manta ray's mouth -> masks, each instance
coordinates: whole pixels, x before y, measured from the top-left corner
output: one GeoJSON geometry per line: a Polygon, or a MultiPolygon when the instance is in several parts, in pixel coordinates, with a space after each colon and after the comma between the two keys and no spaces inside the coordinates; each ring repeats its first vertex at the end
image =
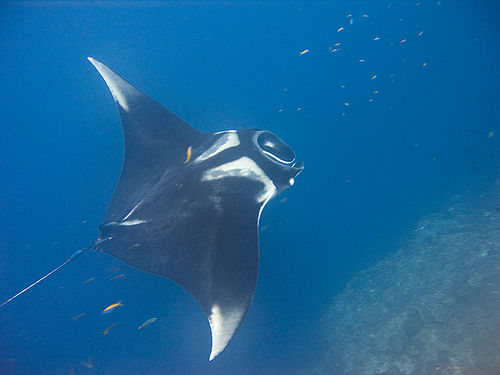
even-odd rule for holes
{"type": "Polygon", "coordinates": [[[301,161],[297,161],[299,162],[295,162],[291,167],[293,171],[293,173],[292,177],[288,181],[290,186],[294,185],[295,181],[295,179],[304,169],[304,163],[301,161]]]}
{"type": "Polygon", "coordinates": [[[293,163],[292,168],[293,168],[297,171],[296,176],[304,170],[304,162],[300,161],[293,163]]]}

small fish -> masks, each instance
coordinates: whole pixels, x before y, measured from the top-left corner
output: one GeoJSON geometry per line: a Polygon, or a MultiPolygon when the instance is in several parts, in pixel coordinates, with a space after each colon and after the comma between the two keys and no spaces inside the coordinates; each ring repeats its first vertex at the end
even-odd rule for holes
{"type": "Polygon", "coordinates": [[[343,31],[344,29],[344,27],[339,27],[341,28],[338,28],[337,32],[343,31]]]}
{"type": "Polygon", "coordinates": [[[310,52],[310,50],[308,49],[306,49],[298,53],[301,55],[304,55],[310,52]]]}
{"type": "Polygon", "coordinates": [[[422,31],[421,30],[418,34],[418,37],[421,37],[422,36],[424,32],[422,31]]]}
{"type": "Polygon", "coordinates": [[[110,305],[104,309],[101,313],[101,315],[107,314],[111,312],[118,307],[123,306],[121,300],[116,303],[110,305]]]}
{"type": "Polygon", "coordinates": [[[123,273],[119,274],[109,278],[109,280],[114,280],[118,279],[123,278],[126,276],[124,275],[126,274],[123,273]]]}
{"type": "Polygon", "coordinates": [[[82,283],[81,286],[83,286],[93,281],[94,280],[96,279],[93,277],[90,278],[82,283]]]}
{"type": "Polygon", "coordinates": [[[107,335],[111,329],[117,325],[117,323],[114,323],[110,325],[102,332],[99,333],[102,335],[107,335]]]}
{"type": "Polygon", "coordinates": [[[140,247],[142,245],[138,243],[134,243],[136,244],[131,245],[127,250],[140,247]]]}
{"type": "Polygon", "coordinates": [[[87,313],[83,312],[85,313],[82,313],[72,318],[72,321],[75,321],[79,319],[85,315],[87,313]]]}
{"type": "Polygon", "coordinates": [[[401,44],[405,43],[407,39],[405,38],[400,41],[401,44]]]}
{"type": "Polygon", "coordinates": [[[140,330],[153,323],[157,321],[158,318],[154,317],[152,318],[151,318],[142,323],[138,328],[138,330],[140,330]]]}
{"type": "Polygon", "coordinates": [[[376,74],[372,76],[371,79],[372,80],[373,80],[378,77],[377,76],[376,74]]]}
{"type": "Polygon", "coordinates": [[[380,40],[380,36],[379,38],[378,36],[373,39],[373,40],[378,41],[376,40],[380,40]]]}
{"type": "Polygon", "coordinates": [[[189,162],[191,158],[192,146],[189,146],[187,149],[186,154],[186,158],[184,162],[184,164],[188,163],[189,162]]]}
{"type": "Polygon", "coordinates": [[[91,363],[92,358],[89,358],[88,361],[80,361],[80,364],[85,367],[89,369],[91,369],[95,366],[91,363]]]}

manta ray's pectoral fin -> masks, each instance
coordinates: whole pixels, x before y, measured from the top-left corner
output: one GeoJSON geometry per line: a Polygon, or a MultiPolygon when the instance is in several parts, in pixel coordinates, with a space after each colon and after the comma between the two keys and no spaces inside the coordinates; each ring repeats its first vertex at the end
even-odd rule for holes
{"type": "Polygon", "coordinates": [[[203,133],[191,127],[183,120],[129,83],[108,67],[92,57],[87,57],[102,76],[111,92],[119,110],[121,119],[125,145],[125,151],[124,162],[121,176],[108,210],[106,221],[117,221],[125,215],[128,208],[125,202],[136,204],[143,198],[140,194],[152,186],[158,179],[169,165],[175,164],[177,160],[185,160],[187,148],[197,146],[205,141],[207,136],[203,133]]]}

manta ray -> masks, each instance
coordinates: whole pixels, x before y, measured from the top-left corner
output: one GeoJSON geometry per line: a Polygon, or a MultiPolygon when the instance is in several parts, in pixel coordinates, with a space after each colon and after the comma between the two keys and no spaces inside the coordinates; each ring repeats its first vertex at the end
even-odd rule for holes
{"type": "Polygon", "coordinates": [[[121,118],[125,147],[123,167],[97,240],[85,250],[78,250],[61,265],[1,305],[3,306],[89,249],[109,254],[136,268],[174,281],[190,293],[199,303],[208,319],[212,335],[211,361],[224,350],[246,316],[256,288],[259,256],[258,233],[259,220],[263,209],[270,200],[293,185],[296,177],[304,168],[304,164],[295,160],[295,154],[290,147],[270,131],[257,129],[227,130],[214,133],[205,133],[197,130],[126,81],[104,64],[89,56],[90,61],[104,79],[116,103],[121,118]]]}

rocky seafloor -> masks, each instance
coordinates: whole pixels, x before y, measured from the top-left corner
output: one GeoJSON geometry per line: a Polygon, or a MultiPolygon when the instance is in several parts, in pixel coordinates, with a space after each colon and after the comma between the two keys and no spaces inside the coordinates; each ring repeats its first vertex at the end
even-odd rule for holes
{"type": "Polygon", "coordinates": [[[445,374],[488,375],[500,374],[500,187],[498,183],[492,191],[470,200],[455,196],[442,211],[422,219],[397,252],[369,269],[356,275],[333,301],[330,309],[323,319],[322,324],[327,349],[324,360],[317,372],[321,374],[366,375],[441,375],[445,374]]]}

